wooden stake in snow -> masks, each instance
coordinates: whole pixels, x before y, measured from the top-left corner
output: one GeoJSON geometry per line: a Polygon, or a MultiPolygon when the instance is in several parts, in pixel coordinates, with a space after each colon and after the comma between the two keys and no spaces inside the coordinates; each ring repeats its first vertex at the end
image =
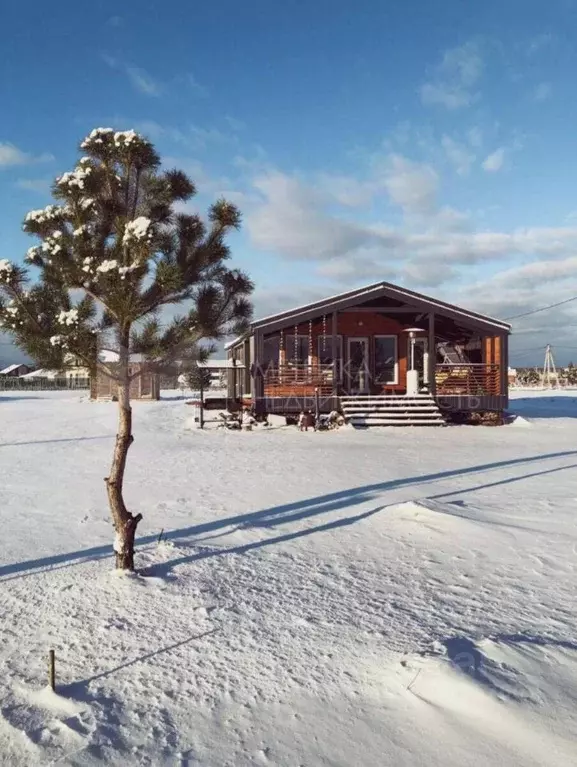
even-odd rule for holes
{"type": "Polygon", "coordinates": [[[55,651],[51,649],[49,652],[49,684],[52,691],[55,691],[55,651]]]}
{"type": "Polygon", "coordinates": [[[407,690],[410,691],[413,685],[416,681],[421,672],[422,669],[418,669],[416,674],[410,683],[407,687],[407,690]]]}

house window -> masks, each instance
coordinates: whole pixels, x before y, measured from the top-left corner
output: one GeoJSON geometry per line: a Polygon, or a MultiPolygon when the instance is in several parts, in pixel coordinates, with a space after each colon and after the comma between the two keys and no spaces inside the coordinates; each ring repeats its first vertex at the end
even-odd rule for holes
{"type": "Polygon", "coordinates": [[[375,382],[379,384],[398,384],[398,361],[397,340],[397,336],[375,336],[374,343],[375,343],[374,362],[375,382]]]}
{"type": "MultiPolygon", "coordinates": [[[[333,349],[333,335],[328,335],[324,336],[320,335],[317,340],[318,344],[318,350],[317,348],[319,362],[322,364],[330,364],[335,359],[335,355],[333,349]]],[[[336,359],[342,360],[342,336],[337,336],[336,339],[336,359]]]]}
{"type": "Polygon", "coordinates": [[[334,359],[336,358],[338,369],[338,378],[342,377],[343,343],[342,335],[336,336],[336,356],[333,350],[333,335],[328,335],[324,336],[322,335],[317,338],[317,350],[318,360],[320,365],[328,365],[332,364],[334,359]]]}
{"type": "Polygon", "coordinates": [[[271,368],[278,369],[280,350],[280,337],[276,335],[264,339],[263,344],[263,358],[261,362],[264,370],[271,368]]]}
{"type": "Polygon", "coordinates": [[[309,364],[309,337],[306,335],[297,335],[295,344],[295,334],[290,335],[286,335],[284,339],[285,345],[285,357],[287,364],[309,364]]]}

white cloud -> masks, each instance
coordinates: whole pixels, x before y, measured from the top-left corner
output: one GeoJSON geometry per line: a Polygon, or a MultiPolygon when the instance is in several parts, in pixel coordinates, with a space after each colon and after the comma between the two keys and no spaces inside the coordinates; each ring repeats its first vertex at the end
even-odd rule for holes
{"type": "Polygon", "coordinates": [[[403,209],[406,214],[426,215],[431,213],[436,208],[436,198],[438,186],[438,175],[430,165],[416,163],[400,155],[392,155],[390,159],[384,182],[385,187],[392,201],[403,209]]]}
{"type": "Polygon", "coordinates": [[[577,271],[577,256],[571,256],[558,260],[547,259],[533,262],[502,271],[492,279],[492,284],[504,286],[515,284],[515,289],[526,288],[533,289],[544,281],[548,283],[560,281],[572,280],[577,271]]]}
{"type": "MultiPolygon", "coordinates": [[[[207,195],[212,198],[224,197],[231,202],[244,206],[255,202],[259,199],[255,192],[251,197],[246,191],[238,189],[234,180],[224,175],[210,173],[203,164],[198,161],[183,157],[166,155],[162,157],[163,166],[167,168],[177,168],[187,173],[195,185],[199,195],[207,195]]],[[[181,203],[176,206],[179,210],[189,212],[196,212],[199,206],[195,197],[191,202],[181,203]]]]}
{"type": "Polygon", "coordinates": [[[502,146],[486,157],[482,164],[483,169],[488,172],[498,172],[503,166],[505,158],[505,150],[502,146]]]}
{"type": "Polygon", "coordinates": [[[483,72],[483,63],[478,44],[472,41],[461,46],[447,50],[444,54],[441,63],[437,66],[432,79],[421,86],[421,98],[423,103],[429,105],[441,105],[450,110],[455,110],[469,105],[478,99],[479,95],[474,89],[483,72]]]}
{"type": "Polygon", "coordinates": [[[236,132],[245,130],[247,126],[245,122],[239,119],[229,115],[225,115],[224,119],[232,130],[236,132]]]}
{"type": "Polygon", "coordinates": [[[207,87],[200,83],[196,77],[192,73],[187,73],[186,80],[191,90],[198,96],[204,97],[208,96],[208,91],[207,87]]]}
{"type": "Polygon", "coordinates": [[[16,186],[21,189],[34,192],[47,194],[50,189],[51,179],[42,178],[40,179],[20,179],[16,182],[16,186]]]}
{"type": "Polygon", "coordinates": [[[136,90],[146,95],[155,97],[160,95],[162,91],[161,85],[144,70],[140,68],[132,66],[126,66],[125,69],[127,75],[130,82],[136,90]]]}
{"type": "Polygon", "coordinates": [[[210,145],[237,145],[239,141],[238,136],[232,132],[225,132],[215,127],[207,128],[193,124],[177,127],[162,124],[154,120],[135,119],[117,115],[112,117],[108,117],[105,121],[114,125],[124,126],[129,125],[153,141],[164,141],[180,145],[190,151],[195,151],[203,149],[210,145]]]}
{"type": "Polygon", "coordinates": [[[9,144],[0,144],[0,166],[7,166],[28,164],[31,156],[16,147],[16,146],[9,144]]]}
{"type": "MultiPolygon", "coordinates": [[[[462,292],[460,301],[464,305],[504,319],[535,310],[572,297],[575,293],[571,280],[577,269],[577,257],[570,255],[562,260],[545,260],[517,266],[498,273],[490,278],[469,284],[462,292]]],[[[511,341],[511,360],[513,365],[532,364],[544,353],[545,345],[550,343],[554,345],[558,363],[577,356],[574,329],[577,322],[577,301],[513,320],[513,335],[511,341]]]]}
{"type": "Polygon", "coordinates": [[[275,171],[254,178],[253,185],[262,197],[262,203],[254,207],[246,217],[247,228],[254,244],[261,249],[272,251],[291,259],[325,260],[354,253],[364,246],[368,246],[381,237],[368,228],[341,219],[327,213],[323,208],[326,198],[322,193],[301,183],[298,179],[275,171]]]}
{"type": "Polygon", "coordinates": [[[439,104],[450,110],[455,110],[470,105],[475,99],[469,91],[459,86],[453,86],[446,83],[427,83],[422,86],[421,95],[423,103],[427,105],[434,105],[439,104]]]}
{"type": "Polygon", "coordinates": [[[23,151],[14,145],[9,143],[0,143],[0,168],[12,166],[29,165],[44,162],[48,162],[54,160],[54,156],[47,153],[37,156],[31,154],[23,151]]]}
{"type": "Polygon", "coordinates": [[[155,141],[162,138],[166,138],[177,143],[184,142],[184,134],[182,130],[165,126],[153,120],[134,120],[120,118],[110,121],[116,124],[128,124],[133,125],[136,130],[143,134],[148,138],[155,141]]]}
{"type": "Polygon", "coordinates": [[[105,52],[101,53],[102,60],[113,70],[118,70],[124,73],[135,90],[145,95],[155,97],[160,96],[164,89],[164,86],[150,75],[144,69],[125,62],[105,52]]]}
{"type": "Polygon", "coordinates": [[[428,218],[427,225],[430,231],[445,232],[463,232],[471,230],[471,222],[469,214],[455,209],[448,206],[444,206],[428,218]]]}
{"type": "MultiPolygon", "coordinates": [[[[260,196],[258,203],[251,202],[246,212],[247,229],[253,246],[285,258],[311,261],[311,273],[344,281],[380,279],[384,273],[388,276],[418,275],[422,284],[441,284],[453,279],[456,270],[475,265],[497,264],[513,257],[528,262],[545,260],[555,262],[568,258],[577,248],[577,227],[519,229],[511,232],[487,231],[474,231],[468,215],[450,208],[433,209],[427,219],[410,219],[411,227],[408,231],[383,222],[363,223],[328,212],[330,201],[325,190],[320,190],[277,171],[271,171],[254,179],[253,183],[260,196]]],[[[404,203],[413,204],[414,198],[402,186],[393,188],[404,203]]]]}
{"type": "Polygon", "coordinates": [[[468,131],[467,135],[469,143],[472,147],[478,149],[483,145],[483,134],[482,130],[478,127],[473,127],[468,131]]]}
{"type": "Polygon", "coordinates": [[[224,132],[216,128],[204,128],[197,125],[191,124],[185,134],[189,140],[193,141],[200,147],[204,147],[208,144],[237,144],[238,138],[233,134],[224,132]]]}
{"type": "Polygon", "coordinates": [[[399,277],[399,269],[393,264],[380,263],[376,269],[375,256],[371,254],[371,249],[361,250],[352,258],[335,258],[321,263],[315,272],[321,276],[342,283],[352,282],[356,283],[363,282],[369,283],[376,280],[393,280],[399,277]]]}
{"type": "Polygon", "coordinates": [[[353,177],[342,174],[320,173],[316,178],[316,187],[323,191],[337,203],[344,206],[353,208],[366,206],[370,204],[379,186],[376,182],[360,180],[353,177]]]}
{"type": "Polygon", "coordinates": [[[464,176],[468,174],[477,156],[469,150],[465,145],[458,142],[446,135],[444,135],[441,142],[447,158],[453,166],[458,174],[464,176]]]}
{"type": "Polygon", "coordinates": [[[532,96],[535,101],[539,102],[547,100],[551,96],[552,92],[552,87],[551,83],[547,82],[543,82],[538,84],[534,90],[532,96]]]}

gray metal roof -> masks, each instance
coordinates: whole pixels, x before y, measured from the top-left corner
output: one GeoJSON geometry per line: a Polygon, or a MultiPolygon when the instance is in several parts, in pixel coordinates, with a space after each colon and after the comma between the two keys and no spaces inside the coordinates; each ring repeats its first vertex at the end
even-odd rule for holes
{"type": "Polygon", "coordinates": [[[285,322],[305,321],[319,313],[337,310],[380,297],[390,298],[409,306],[414,306],[416,311],[423,310],[447,316],[483,329],[499,333],[509,333],[512,327],[509,323],[475,312],[463,308],[417,292],[382,281],[339,294],[256,320],[251,323],[251,332],[226,343],[225,350],[233,347],[260,328],[272,330],[279,327],[285,322]]]}
{"type": "Polygon", "coordinates": [[[359,300],[367,300],[381,296],[393,298],[410,305],[414,304],[416,309],[427,307],[430,311],[437,311],[441,314],[446,310],[461,315],[463,319],[467,319],[491,325],[503,332],[510,332],[511,325],[503,321],[453,305],[435,298],[404,288],[383,281],[375,283],[288,310],[253,321],[251,329],[263,328],[284,319],[296,319],[303,314],[307,314],[315,310],[327,310],[336,305],[351,304],[359,300]]]}

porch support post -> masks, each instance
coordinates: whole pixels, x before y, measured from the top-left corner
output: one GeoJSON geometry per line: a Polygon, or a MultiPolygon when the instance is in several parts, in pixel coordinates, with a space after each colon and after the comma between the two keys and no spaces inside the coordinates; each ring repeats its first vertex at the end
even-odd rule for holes
{"type": "Polygon", "coordinates": [[[237,369],[236,364],[237,362],[234,356],[234,350],[231,360],[232,366],[232,370],[230,371],[231,375],[232,383],[232,400],[235,401],[238,399],[237,382],[237,369]]]}
{"type": "MultiPolygon", "coordinates": [[[[499,355],[500,363],[500,396],[507,398],[508,392],[508,334],[502,334],[500,342],[500,357],[499,355]]],[[[508,402],[506,402],[507,407],[508,402]]]]}
{"type": "Polygon", "coordinates": [[[247,339],[244,343],[244,352],[242,361],[244,365],[244,369],[241,371],[242,381],[242,391],[243,395],[248,395],[251,393],[250,368],[251,348],[250,339],[247,339]]]}
{"type": "Polygon", "coordinates": [[[436,359],[435,336],[435,315],[432,311],[428,316],[428,368],[429,390],[432,396],[436,396],[436,380],[435,375],[436,359]]]}
{"type": "Polygon", "coordinates": [[[254,336],[255,340],[254,345],[255,350],[252,370],[253,386],[255,404],[258,408],[260,400],[264,399],[264,378],[262,366],[262,362],[264,357],[264,338],[262,331],[256,330],[254,336]]]}
{"type": "Polygon", "coordinates": [[[333,366],[333,397],[338,397],[338,376],[339,372],[338,351],[338,324],[337,311],[332,312],[332,344],[333,366]]]}
{"type": "Polygon", "coordinates": [[[228,368],[226,372],[227,380],[227,398],[230,400],[234,400],[236,394],[235,390],[234,375],[234,353],[232,349],[229,349],[227,353],[227,359],[230,363],[231,367],[228,368]]]}

